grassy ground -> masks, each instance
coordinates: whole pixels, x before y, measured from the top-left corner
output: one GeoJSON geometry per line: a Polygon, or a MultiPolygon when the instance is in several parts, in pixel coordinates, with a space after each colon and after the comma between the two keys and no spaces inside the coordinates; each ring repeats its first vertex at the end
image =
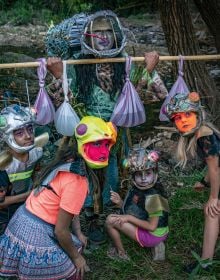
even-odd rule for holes
{"type": "MultiPolygon", "coordinates": [[[[131,262],[122,262],[109,259],[106,255],[108,244],[103,245],[86,255],[91,272],[86,275],[87,280],[97,279],[102,280],[129,280],[133,279],[137,280],[141,279],[148,280],[161,279],[165,280],[192,279],[220,279],[220,261],[216,261],[220,259],[220,241],[218,245],[216,252],[214,268],[211,273],[198,271],[195,276],[187,274],[183,272],[183,266],[195,260],[194,254],[200,255],[201,251],[203,234],[203,204],[207,201],[208,195],[208,191],[198,193],[191,188],[192,184],[197,178],[199,172],[194,171],[191,175],[182,177],[178,175],[178,181],[183,183],[184,186],[174,191],[169,200],[170,204],[170,233],[166,245],[166,262],[153,262],[150,249],[145,249],[141,248],[134,242],[128,239],[123,238],[125,246],[131,258],[131,262]]],[[[177,180],[176,175],[169,180],[177,180]]]]}

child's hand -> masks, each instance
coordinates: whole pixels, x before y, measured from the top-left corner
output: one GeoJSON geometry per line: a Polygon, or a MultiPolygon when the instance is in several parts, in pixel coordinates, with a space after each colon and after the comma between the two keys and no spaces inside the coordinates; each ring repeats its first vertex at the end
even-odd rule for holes
{"type": "Polygon", "coordinates": [[[118,225],[121,226],[125,223],[129,222],[129,219],[130,215],[125,215],[111,214],[111,220],[112,224],[118,225]]]}
{"type": "Polygon", "coordinates": [[[209,198],[209,199],[205,206],[205,211],[206,215],[208,215],[214,218],[215,216],[220,214],[220,206],[218,202],[218,199],[209,198]]]}
{"type": "Polygon", "coordinates": [[[153,52],[149,52],[144,54],[145,58],[145,62],[146,66],[148,72],[151,73],[157,65],[159,61],[159,54],[155,51],[151,51],[153,52]]]}
{"type": "Polygon", "coordinates": [[[117,205],[117,206],[121,207],[123,202],[120,196],[117,192],[111,191],[110,192],[111,195],[110,196],[111,201],[117,205]]]}
{"type": "Polygon", "coordinates": [[[60,58],[56,57],[49,57],[47,60],[47,68],[50,73],[57,79],[61,78],[63,74],[63,64],[60,58]]]}
{"type": "Polygon", "coordinates": [[[84,248],[86,248],[87,244],[87,238],[82,232],[80,233],[79,233],[77,237],[78,237],[78,238],[83,244],[84,248]]]}

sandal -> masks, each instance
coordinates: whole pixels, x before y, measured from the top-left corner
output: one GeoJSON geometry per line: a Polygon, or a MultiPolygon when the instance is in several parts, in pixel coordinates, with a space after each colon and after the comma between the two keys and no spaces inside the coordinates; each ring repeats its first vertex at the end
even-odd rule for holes
{"type": "Polygon", "coordinates": [[[126,252],[119,251],[119,253],[115,247],[110,247],[107,252],[107,256],[112,259],[115,260],[117,260],[130,261],[130,257],[128,256],[126,252]]]}

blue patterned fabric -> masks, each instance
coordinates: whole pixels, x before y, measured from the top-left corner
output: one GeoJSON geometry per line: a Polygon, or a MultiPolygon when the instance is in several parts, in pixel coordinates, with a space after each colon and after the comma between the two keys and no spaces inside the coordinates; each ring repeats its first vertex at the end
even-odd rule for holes
{"type": "MultiPolygon", "coordinates": [[[[76,269],[73,263],[67,255],[59,245],[54,234],[54,225],[49,224],[32,214],[22,205],[16,212],[10,221],[9,224],[4,233],[0,238],[0,276],[16,276],[20,279],[51,280],[66,279],[75,274],[76,269]]],[[[72,236],[74,244],[80,252],[81,249],[81,242],[74,236],[72,236]]]]}
{"type": "Polygon", "coordinates": [[[198,147],[198,153],[201,158],[205,158],[211,155],[212,156],[220,156],[220,140],[216,134],[214,132],[212,135],[200,137],[197,141],[198,147]]]}

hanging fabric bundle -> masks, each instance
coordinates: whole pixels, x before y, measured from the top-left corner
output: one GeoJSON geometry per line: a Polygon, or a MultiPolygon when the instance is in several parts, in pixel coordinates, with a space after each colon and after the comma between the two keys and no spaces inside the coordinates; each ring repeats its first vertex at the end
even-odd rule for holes
{"type": "Polygon", "coordinates": [[[55,115],[55,125],[57,132],[63,135],[64,136],[71,136],[74,134],[74,130],[80,121],[80,120],[76,113],[73,109],[69,103],[68,94],[68,83],[66,69],[66,61],[63,61],[63,83],[64,101],[60,106],[56,112],[55,115]]]}
{"type": "Polygon", "coordinates": [[[190,92],[183,78],[184,75],[183,70],[183,56],[180,55],[179,57],[178,68],[178,77],[176,81],[169,92],[169,93],[161,107],[160,113],[159,117],[160,121],[169,121],[168,117],[166,115],[166,105],[171,102],[169,101],[177,94],[186,94],[186,95],[190,92]]]}
{"type": "Polygon", "coordinates": [[[141,100],[135,88],[131,82],[129,77],[131,68],[131,59],[130,57],[126,57],[126,81],[121,93],[118,99],[114,108],[114,110],[111,117],[111,122],[113,122],[116,126],[127,127],[133,127],[141,124],[145,122],[146,120],[145,110],[141,100]]]}
{"type": "Polygon", "coordinates": [[[39,80],[39,86],[40,88],[35,102],[34,107],[37,113],[36,123],[40,125],[45,125],[50,123],[53,122],[55,114],[55,110],[53,105],[46,91],[45,86],[45,78],[47,73],[46,66],[46,59],[44,58],[39,58],[41,59],[36,60],[40,62],[40,66],[38,67],[37,72],[39,80]]]}

